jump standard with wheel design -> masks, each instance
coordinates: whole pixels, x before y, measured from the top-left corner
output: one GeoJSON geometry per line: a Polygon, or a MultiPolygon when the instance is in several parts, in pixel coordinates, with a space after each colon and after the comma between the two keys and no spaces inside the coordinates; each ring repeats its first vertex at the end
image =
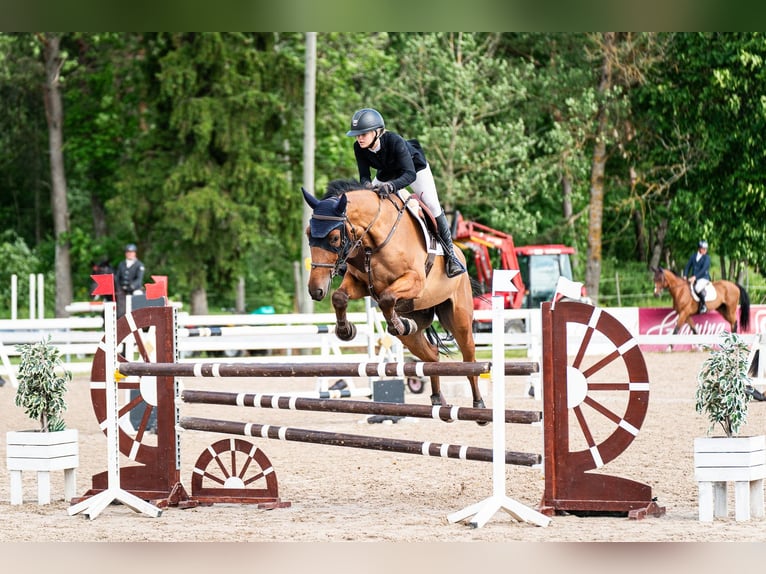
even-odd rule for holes
{"type": "Polygon", "coordinates": [[[649,381],[645,362],[637,343],[621,323],[598,307],[575,302],[558,302],[554,311],[549,301],[542,306],[543,334],[543,354],[543,386],[545,453],[545,493],[539,509],[545,514],[568,513],[591,514],[627,513],[630,518],[663,515],[666,511],[653,500],[650,486],[624,478],[588,472],[602,467],[625,451],[636,437],[647,413],[649,394],[649,381]],[[598,333],[606,337],[614,349],[588,367],[584,366],[587,349],[598,333]],[[615,361],[622,362],[627,375],[627,381],[596,381],[596,375],[615,361]],[[585,328],[578,347],[572,354],[568,348],[568,327],[585,328]],[[624,414],[617,414],[608,402],[617,393],[628,396],[624,414]],[[606,421],[603,441],[596,438],[596,424],[606,421]],[[574,443],[576,432],[581,433],[584,443],[580,449],[574,443]],[[586,406],[596,415],[589,420],[586,414],[586,406]],[[567,362],[573,354],[572,364],[567,362]]]}
{"type": "MultiPolygon", "coordinates": [[[[269,509],[291,505],[280,499],[276,473],[263,451],[242,437],[268,438],[472,460],[493,461],[493,450],[457,445],[346,435],[285,427],[180,416],[180,407],[186,402],[267,408],[423,416],[445,421],[469,420],[491,422],[493,409],[397,404],[189,390],[181,390],[178,377],[396,376],[457,375],[490,373],[491,363],[362,363],[356,364],[178,363],[176,309],[168,306],[142,308],[119,319],[116,330],[116,348],[136,345],[138,362],[117,352],[117,386],[120,391],[138,391],[138,395],[119,405],[119,420],[125,422],[134,408],[145,410],[137,429],[119,424],[119,452],[134,464],[121,467],[121,488],[161,508],[169,506],[187,507],[218,502],[252,504],[269,509]],[[181,429],[222,433],[235,436],[214,442],[199,455],[191,476],[191,493],[186,490],[180,478],[181,429]],[[147,425],[152,410],[157,414],[156,436],[148,432],[147,425]]],[[[590,474],[586,471],[603,466],[627,448],[638,433],[648,407],[648,378],[640,351],[620,323],[606,313],[589,305],[560,301],[553,310],[549,304],[543,305],[543,399],[544,455],[504,451],[505,464],[544,465],[546,489],[538,510],[545,515],[586,511],[592,514],[622,514],[637,518],[665,513],[652,498],[650,486],[613,476],[590,474]],[[595,442],[586,424],[581,423],[589,447],[580,451],[570,451],[569,411],[580,422],[580,398],[618,427],[604,442],[595,442]],[[615,344],[616,350],[584,373],[578,370],[589,339],[598,332],[615,344]],[[587,396],[591,389],[628,392],[628,410],[620,417],[587,396]],[[628,382],[588,383],[590,375],[617,358],[627,365],[628,382]],[[567,366],[566,327],[571,323],[587,327],[580,351],[573,366],[567,366]]],[[[91,373],[91,396],[95,414],[103,429],[106,418],[105,384],[106,377],[105,340],[95,357],[91,373]]],[[[539,371],[537,363],[505,362],[505,375],[521,375],[539,371]]],[[[505,411],[505,421],[515,423],[540,422],[540,412],[505,411]]],[[[106,473],[93,475],[91,488],[84,498],[108,488],[106,473]]]]}

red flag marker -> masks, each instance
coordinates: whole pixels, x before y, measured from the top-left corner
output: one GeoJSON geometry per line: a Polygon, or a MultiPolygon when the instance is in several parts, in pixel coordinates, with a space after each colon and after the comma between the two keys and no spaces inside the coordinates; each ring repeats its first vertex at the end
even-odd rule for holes
{"type": "Polygon", "coordinates": [[[90,276],[96,283],[96,287],[92,293],[93,296],[100,295],[109,295],[114,297],[114,276],[111,274],[98,274],[90,276]]]}
{"type": "Polygon", "coordinates": [[[158,276],[153,275],[150,277],[155,281],[154,285],[149,283],[145,284],[146,292],[146,299],[155,299],[163,297],[167,297],[167,276],[158,276]]]}

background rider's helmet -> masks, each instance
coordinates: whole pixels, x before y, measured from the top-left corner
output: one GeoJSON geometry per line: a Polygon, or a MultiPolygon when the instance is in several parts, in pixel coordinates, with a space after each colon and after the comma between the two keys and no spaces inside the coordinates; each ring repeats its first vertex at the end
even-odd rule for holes
{"type": "Polygon", "coordinates": [[[374,109],[369,108],[365,108],[355,112],[351,120],[351,128],[345,135],[354,137],[385,126],[383,118],[379,112],[374,109]]]}
{"type": "Polygon", "coordinates": [[[702,248],[707,249],[708,247],[708,242],[704,240],[700,240],[698,244],[698,248],[702,248]]]}
{"type": "Polygon", "coordinates": [[[137,250],[137,248],[135,244],[130,243],[125,246],[125,252],[131,252],[129,251],[136,252],[137,250]]]}

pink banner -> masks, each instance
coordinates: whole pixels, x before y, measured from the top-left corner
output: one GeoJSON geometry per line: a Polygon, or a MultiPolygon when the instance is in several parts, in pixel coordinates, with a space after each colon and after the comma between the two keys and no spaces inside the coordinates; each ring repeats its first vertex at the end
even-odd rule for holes
{"type": "MultiPolygon", "coordinates": [[[[677,313],[671,308],[639,308],[639,334],[656,335],[667,335],[672,334],[677,322],[677,313]]],[[[730,330],[730,326],[717,311],[710,311],[701,315],[694,315],[692,318],[696,326],[698,334],[716,334],[730,330]]],[[[747,333],[766,333],[766,305],[752,305],[750,311],[750,324],[747,333]]],[[[641,345],[641,349],[645,351],[661,351],[666,349],[668,345],[641,345]]],[[[681,334],[692,334],[690,327],[685,323],[678,332],[681,334]]],[[[691,350],[691,345],[673,345],[674,350],[691,350]]]]}

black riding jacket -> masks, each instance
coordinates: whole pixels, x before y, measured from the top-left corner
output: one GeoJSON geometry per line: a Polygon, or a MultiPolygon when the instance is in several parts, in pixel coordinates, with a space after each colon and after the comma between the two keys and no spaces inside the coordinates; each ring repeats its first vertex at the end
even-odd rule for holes
{"type": "Polygon", "coordinates": [[[386,131],[379,137],[380,149],[376,152],[361,148],[357,142],[354,143],[354,151],[356,159],[361,183],[365,184],[372,182],[371,168],[376,169],[376,176],[379,181],[393,183],[397,189],[403,189],[415,181],[417,172],[425,168],[427,164],[425,154],[417,140],[406,140],[396,133],[386,131]]]}
{"type": "Polygon", "coordinates": [[[116,291],[121,291],[127,294],[131,294],[135,291],[139,290],[143,290],[144,264],[140,260],[136,259],[132,265],[128,268],[126,260],[121,261],[115,274],[116,291]]]}

